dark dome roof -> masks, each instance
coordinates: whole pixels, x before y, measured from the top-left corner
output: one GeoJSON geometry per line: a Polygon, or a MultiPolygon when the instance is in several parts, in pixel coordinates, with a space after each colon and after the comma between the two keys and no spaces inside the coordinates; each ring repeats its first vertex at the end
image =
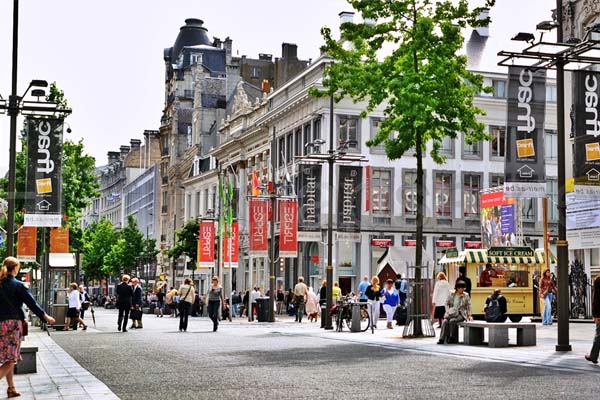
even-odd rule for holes
{"type": "Polygon", "coordinates": [[[212,46],[212,43],[207,34],[207,29],[203,25],[203,21],[195,18],[190,18],[185,20],[185,25],[181,27],[178,35],[172,48],[171,55],[171,59],[173,60],[177,59],[183,47],[186,46],[203,45],[212,46]]]}

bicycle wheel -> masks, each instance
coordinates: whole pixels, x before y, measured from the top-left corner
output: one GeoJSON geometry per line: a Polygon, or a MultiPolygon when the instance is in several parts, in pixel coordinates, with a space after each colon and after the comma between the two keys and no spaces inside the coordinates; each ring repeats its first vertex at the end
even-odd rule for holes
{"type": "MultiPolygon", "coordinates": [[[[361,307],[360,314],[360,332],[364,332],[369,329],[370,325],[370,321],[368,313],[366,309],[362,308],[361,307]]],[[[351,330],[352,324],[352,316],[348,315],[345,320],[346,320],[346,324],[349,330],[351,330]]]]}

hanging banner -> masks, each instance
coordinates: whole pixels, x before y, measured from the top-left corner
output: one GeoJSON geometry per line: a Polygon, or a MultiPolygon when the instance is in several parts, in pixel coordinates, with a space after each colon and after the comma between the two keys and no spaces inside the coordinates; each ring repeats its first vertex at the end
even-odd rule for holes
{"type": "Polygon", "coordinates": [[[546,71],[541,69],[536,71],[520,67],[509,67],[509,77],[507,107],[507,122],[504,191],[506,197],[527,198],[546,197],[546,190],[544,150],[544,129],[546,86],[546,71]]]}
{"type": "Polygon", "coordinates": [[[50,228],[50,253],[69,253],[69,229],[60,227],[61,228],[50,228]]]}
{"type": "Polygon", "coordinates": [[[197,264],[199,269],[212,269],[215,265],[215,230],[214,221],[210,220],[206,221],[201,221],[199,228],[199,237],[197,254],[198,256],[197,264]]]}
{"type": "Polygon", "coordinates": [[[365,202],[365,211],[370,211],[371,190],[371,169],[370,165],[365,167],[366,181],[366,188],[365,193],[366,191],[365,202]]]}
{"type": "Polygon", "coordinates": [[[57,119],[26,117],[28,143],[27,152],[27,176],[25,194],[25,207],[24,226],[55,227],[61,227],[62,197],[61,193],[62,183],[62,149],[63,119],[57,119]]]}
{"type": "Polygon", "coordinates": [[[262,199],[251,197],[249,203],[249,250],[250,254],[260,257],[266,257],[268,254],[268,221],[268,206],[270,201],[266,199],[262,199]]]}
{"type": "Polygon", "coordinates": [[[237,221],[233,221],[231,226],[231,230],[225,230],[224,234],[223,251],[224,268],[238,268],[239,254],[239,225],[237,221]]]}
{"type": "Polygon", "coordinates": [[[17,241],[17,259],[22,262],[36,262],[37,237],[37,227],[31,227],[23,226],[18,230],[17,241]]]}
{"type": "Polygon", "coordinates": [[[337,210],[337,221],[338,231],[351,232],[359,232],[361,225],[361,206],[362,192],[361,188],[362,180],[362,167],[358,166],[340,166],[338,173],[337,210]]]}
{"type": "Polygon", "coordinates": [[[279,252],[279,257],[297,257],[298,253],[298,242],[297,238],[298,224],[298,204],[296,200],[282,200],[279,202],[280,218],[279,252]]]}
{"type": "Polygon", "coordinates": [[[321,173],[322,167],[318,164],[299,165],[299,171],[298,188],[297,192],[298,196],[298,205],[299,209],[298,224],[299,228],[303,230],[320,230],[320,220],[321,208],[320,210],[321,196],[321,173]]]}
{"type": "Polygon", "coordinates": [[[509,246],[515,243],[515,210],[516,200],[513,198],[506,198],[501,188],[497,188],[490,191],[480,193],[481,215],[481,224],[483,243],[484,248],[487,249],[493,246],[509,246]]]}
{"type": "Polygon", "coordinates": [[[600,90],[600,72],[580,70],[574,72],[573,87],[573,105],[575,114],[573,123],[575,137],[573,174],[576,185],[587,185],[586,191],[588,195],[600,196],[600,106],[599,102],[600,90]],[[593,186],[598,186],[594,191],[593,186]]]}

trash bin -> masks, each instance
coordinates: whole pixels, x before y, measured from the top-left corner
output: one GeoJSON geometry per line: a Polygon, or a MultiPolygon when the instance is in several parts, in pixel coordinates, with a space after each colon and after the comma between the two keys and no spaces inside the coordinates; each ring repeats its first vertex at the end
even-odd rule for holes
{"type": "Polygon", "coordinates": [[[269,298],[267,297],[256,298],[257,308],[257,318],[258,322],[268,322],[269,320],[269,298]]]}
{"type": "Polygon", "coordinates": [[[53,309],[52,314],[57,322],[54,325],[55,329],[60,330],[64,329],[66,324],[66,316],[68,308],[68,304],[54,304],[52,308],[53,309]]]}
{"type": "Polygon", "coordinates": [[[361,307],[366,303],[352,303],[351,306],[351,317],[352,315],[351,324],[351,329],[349,329],[353,332],[360,332],[361,330],[361,307]]]}

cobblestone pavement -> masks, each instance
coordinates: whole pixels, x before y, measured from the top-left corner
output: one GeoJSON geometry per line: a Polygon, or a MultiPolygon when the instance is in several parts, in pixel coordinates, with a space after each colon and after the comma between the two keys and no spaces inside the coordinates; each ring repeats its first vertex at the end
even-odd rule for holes
{"type": "Polygon", "coordinates": [[[582,360],[591,343],[594,327],[590,324],[572,324],[573,353],[554,353],[556,327],[539,327],[537,347],[495,349],[457,345],[445,346],[436,345],[434,338],[413,340],[401,339],[401,329],[378,329],[375,334],[322,331],[315,322],[298,324],[286,317],[273,324],[252,323],[239,319],[222,323],[217,333],[212,332],[208,318],[190,318],[189,332],[178,332],[178,319],[145,315],[143,329],[122,333],[116,332],[116,313],[111,310],[97,310],[98,326],[85,332],[57,332],[51,337],[83,367],[107,384],[112,391],[122,399],[260,399],[274,396],[298,399],[342,398],[347,399],[402,398],[426,399],[465,396],[485,399],[516,398],[557,398],[596,399],[600,380],[600,369],[582,360]]]}

